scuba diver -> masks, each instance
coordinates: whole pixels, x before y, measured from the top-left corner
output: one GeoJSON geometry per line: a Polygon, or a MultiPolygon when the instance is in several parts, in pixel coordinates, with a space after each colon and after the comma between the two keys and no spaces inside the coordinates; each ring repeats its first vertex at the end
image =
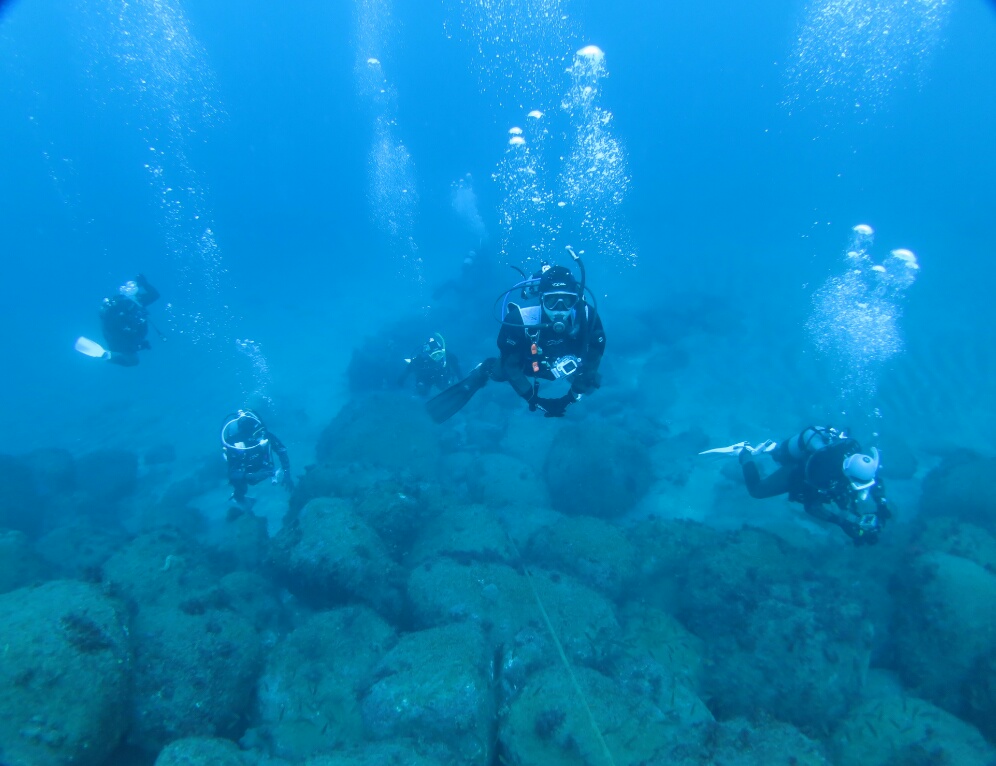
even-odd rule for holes
{"type": "Polygon", "coordinates": [[[497,340],[500,357],[487,359],[476,366],[466,378],[427,402],[428,413],[438,423],[445,421],[463,407],[488,381],[507,382],[528,403],[530,411],[541,410],[546,417],[562,417],[569,405],[600,387],[599,367],[607,339],[594,301],[585,300],[585,269],[580,257],[568,246],[568,251],[579,268],[581,279],[580,285],[569,269],[561,266],[546,266],[528,278],[521,272],[524,279],[498,297],[494,305],[501,304],[501,327],[497,340]],[[570,382],[570,391],[556,399],[539,396],[540,380],[570,382]],[[522,297],[521,304],[510,300],[516,292],[522,297]]]}
{"type": "Polygon", "coordinates": [[[280,439],[266,429],[261,420],[253,411],[246,409],[227,416],[221,432],[223,455],[227,463],[228,479],[234,491],[230,499],[234,508],[248,513],[255,503],[255,499],[246,497],[248,487],[269,478],[273,484],[280,484],[289,491],[293,490],[293,480],[290,474],[290,465],[287,451],[280,439]],[[279,468],[274,461],[274,452],[279,460],[279,468]]]}
{"type": "Polygon", "coordinates": [[[880,457],[877,449],[872,447],[869,454],[864,453],[859,443],[835,428],[811,426],[781,443],[767,441],[755,448],[744,442],[699,454],[714,453],[737,454],[746,486],[752,497],[762,499],[787,493],[790,501],[801,503],[808,514],[839,526],[853,541],[856,546],[877,544],[882,527],[892,516],[881,479],[877,477],[880,457]],[[772,474],[762,478],[754,457],[768,453],[779,466],[772,474]],[[862,508],[870,498],[874,504],[874,510],[862,508]]]}
{"type": "MultiPolygon", "coordinates": [[[[147,307],[160,297],[159,292],[151,285],[143,274],[138,274],[134,280],[130,280],[120,287],[118,295],[103,299],[100,309],[100,319],[107,349],[87,338],[81,336],[76,342],[76,350],[91,357],[103,359],[122,366],[136,366],[139,362],[138,351],[151,348],[147,338],[150,321],[147,307]]],[[[165,337],[157,330],[161,339],[165,337]]]]}
{"type": "Polygon", "coordinates": [[[416,391],[419,395],[426,396],[436,387],[444,389],[452,385],[461,378],[459,363],[455,354],[448,353],[444,339],[440,334],[434,333],[415,355],[405,359],[405,367],[398,381],[399,386],[404,384],[410,374],[414,374],[416,391]]]}

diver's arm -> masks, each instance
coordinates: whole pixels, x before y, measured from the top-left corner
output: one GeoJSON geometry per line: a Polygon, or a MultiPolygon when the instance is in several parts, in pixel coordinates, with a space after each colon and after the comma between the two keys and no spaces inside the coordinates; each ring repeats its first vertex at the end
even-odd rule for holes
{"type": "Polygon", "coordinates": [[[160,295],[158,290],[148,282],[147,278],[142,274],[138,274],[135,281],[139,285],[140,289],[139,293],[136,297],[137,301],[143,306],[147,306],[159,299],[160,295]]]}
{"type": "Polygon", "coordinates": [[[277,456],[281,466],[285,473],[289,473],[290,467],[288,451],[279,438],[271,432],[267,432],[267,436],[271,447],[277,456]]]}
{"type": "Polygon", "coordinates": [[[586,329],[588,340],[582,366],[572,383],[570,394],[573,401],[583,395],[590,393],[600,387],[600,376],[598,369],[605,349],[606,341],[604,329],[600,318],[593,308],[586,306],[586,310],[591,312],[586,329]]]}

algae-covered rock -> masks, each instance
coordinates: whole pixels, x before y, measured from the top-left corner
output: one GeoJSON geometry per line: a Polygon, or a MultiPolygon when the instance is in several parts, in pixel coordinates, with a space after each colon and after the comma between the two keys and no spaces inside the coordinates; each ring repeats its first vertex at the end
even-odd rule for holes
{"type": "Polygon", "coordinates": [[[477,456],[472,462],[470,468],[464,475],[470,497],[475,501],[493,509],[520,505],[524,500],[537,505],[548,505],[548,496],[547,487],[537,472],[538,466],[502,453],[490,452],[477,456]]]}
{"type": "Polygon", "coordinates": [[[369,742],[361,746],[349,748],[333,754],[317,756],[304,761],[304,766],[443,766],[449,762],[421,755],[417,750],[417,743],[400,741],[398,742],[369,742]]]}
{"type": "Polygon", "coordinates": [[[83,520],[79,520],[67,526],[59,526],[38,539],[34,546],[40,556],[63,577],[82,579],[95,579],[102,566],[126,542],[126,537],[122,531],[113,527],[108,527],[83,520]]]}
{"type": "Polygon", "coordinates": [[[658,663],[683,684],[697,692],[701,691],[701,683],[706,657],[705,643],[686,628],[675,618],[666,612],[643,603],[635,602],[626,605],[621,614],[623,626],[623,641],[630,651],[638,655],[643,654],[658,663]]]}
{"type": "Polygon", "coordinates": [[[566,667],[555,665],[534,675],[499,723],[499,737],[505,762],[511,766],[573,766],[584,763],[599,764],[612,762],[619,766],[635,766],[652,763],[671,764],[683,763],[684,754],[695,752],[712,723],[708,710],[700,702],[688,712],[684,720],[665,715],[644,697],[627,693],[615,681],[590,668],[574,668],[573,674],[587,702],[590,717],[566,667]]]}
{"type": "Polygon", "coordinates": [[[0,595],[0,644],[3,654],[0,663],[0,762],[7,766],[97,766],[103,763],[124,735],[128,722],[128,693],[131,665],[128,632],[121,607],[94,586],[74,581],[56,581],[34,588],[27,588],[0,595]]]}
{"type": "Polygon", "coordinates": [[[131,707],[132,720],[129,741],[153,753],[175,739],[194,736],[237,737],[244,730],[260,665],[261,651],[258,636],[249,622],[233,612],[211,609],[190,613],[166,605],[140,608],[134,620],[135,668],[131,707]]]}
{"type": "Polygon", "coordinates": [[[293,523],[284,526],[272,540],[271,563],[289,590],[320,606],[329,606],[350,601],[362,601],[387,614],[396,614],[401,607],[400,573],[377,534],[357,515],[351,501],[339,498],[317,498],[308,503],[293,523]]]}
{"type": "MultiPolygon", "coordinates": [[[[966,686],[977,673],[977,667],[996,650],[996,574],[971,560],[944,553],[934,552],[919,556],[901,576],[903,587],[898,599],[896,641],[898,667],[905,681],[918,695],[956,714],[963,714],[966,704],[966,686]]],[[[974,708],[996,709],[996,700],[991,700],[987,706],[978,696],[980,690],[976,687],[974,708]]]]}
{"type": "Polygon", "coordinates": [[[537,531],[530,540],[525,552],[528,559],[548,568],[567,572],[588,586],[615,598],[620,597],[634,579],[637,569],[635,549],[619,529],[604,521],[593,517],[559,517],[554,523],[537,531]]]}
{"type": "Polygon", "coordinates": [[[544,472],[553,508],[565,514],[604,517],[618,517],[634,507],[650,488],[654,478],[653,467],[645,449],[640,444],[634,444],[625,431],[607,423],[585,423],[584,426],[570,424],[561,429],[556,440],[551,446],[544,465],[544,472]]]}
{"type": "Polygon", "coordinates": [[[684,560],[685,570],[675,570],[677,615],[705,643],[708,660],[703,687],[713,712],[721,718],[765,712],[798,727],[821,727],[843,715],[860,692],[870,660],[874,628],[865,615],[865,608],[835,579],[810,563],[809,553],[794,548],[779,537],[760,530],[749,528],[719,536],[684,560]]]}
{"type": "Polygon", "coordinates": [[[274,631],[281,628],[284,617],[284,612],[277,589],[273,583],[252,572],[236,571],[224,576],[219,583],[220,592],[215,602],[245,617],[257,631],[274,631]]]}
{"type": "Polygon", "coordinates": [[[989,766],[996,761],[996,751],[972,726],[923,700],[914,697],[894,696],[870,700],[852,710],[833,735],[832,746],[838,766],[891,766],[929,764],[948,764],[960,766],[989,766]]]}
{"type": "Polygon", "coordinates": [[[145,606],[156,605],[179,606],[214,586],[216,578],[203,547],[173,528],[164,528],[138,536],[106,561],[103,566],[104,580],[111,591],[133,604],[145,606]]]}
{"type": "Polygon", "coordinates": [[[515,560],[516,554],[494,510],[480,504],[462,505],[453,504],[444,508],[442,513],[427,521],[419,533],[410,555],[410,560],[415,563],[434,559],[444,556],[465,564],[471,561],[511,562],[515,560]]]}
{"type": "Polygon", "coordinates": [[[711,699],[710,708],[720,717],[753,714],[760,710],[796,726],[818,730],[844,716],[859,697],[870,662],[873,631],[860,606],[847,602],[835,602],[825,593],[814,589],[774,595],[753,608],[741,635],[705,637],[709,660],[704,679],[704,689],[711,699]]]}
{"type": "Polygon", "coordinates": [[[250,762],[234,742],[224,739],[205,737],[189,737],[173,741],[161,751],[153,766],[250,766],[250,762]]]}
{"type": "Polygon", "coordinates": [[[536,625],[546,654],[552,661],[556,651],[546,634],[543,615],[535,600],[538,595],[554,629],[571,661],[583,664],[601,663],[618,640],[620,629],[608,600],[569,577],[540,570],[531,571],[532,587],[524,575],[502,564],[476,562],[467,566],[445,559],[414,568],[409,578],[408,591],[414,617],[419,625],[430,626],[456,622],[469,622],[483,627],[493,649],[502,644],[511,646],[516,635],[526,627],[536,625]]]}
{"type": "Polygon", "coordinates": [[[293,761],[320,753],[332,753],[345,746],[363,742],[363,726],[360,708],[360,694],[371,682],[370,671],[396,641],[394,630],[366,606],[350,606],[316,614],[286,637],[267,657],[265,670],[258,683],[258,698],[254,726],[246,739],[258,744],[272,754],[293,761]]]}
{"type": "Polygon", "coordinates": [[[702,759],[697,762],[727,766],[830,766],[830,762],[822,744],[807,737],[790,725],[772,719],[750,720],[739,718],[717,724],[708,732],[702,751],[702,759]]]}
{"type": "Polygon", "coordinates": [[[404,635],[374,670],[378,680],[367,691],[362,704],[363,720],[370,735],[376,739],[408,738],[417,741],[418,752],[458,766],[490,762],[493,745],[491,723],[495,714],[495,699],[491,687],[491,659],[479,628],[469,624],[453,624],[404,635]]]}

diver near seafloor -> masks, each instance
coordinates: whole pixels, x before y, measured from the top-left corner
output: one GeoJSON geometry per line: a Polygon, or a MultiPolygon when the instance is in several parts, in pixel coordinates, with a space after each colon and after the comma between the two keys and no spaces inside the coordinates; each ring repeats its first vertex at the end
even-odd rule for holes
{"type": "Polygon", "coordinates": [[[443,390],[457,382],[461,377],[460,367],[456,355],[448,352],[444,337],[435,332],[422,347],[409,358],[405,358],[405,366],[398,380],[398,385],[404,385],[409,376],[414,376],[416,390],[419,395],[428,396],[434,387],[443,390]]]}
{"type": "Polygon", "coordinates": [[[528,403],[530,411],[542,410],[546,417],[563,417],[568,406],[600,387],[599,365],[605,349],[606,337],[595,303],[586,299],[584,264],[574,250],[567,247],[581,274],[580,284],[568,268],[561,266],[545,266],[529,278],[522,272],[523,279],[499,297],[501,329],[497,339],[500,357],[487,359],[476,366],[466,378],[427,402],[428,413],[437,422],[443,422],[462,408],[488,381],[507,382],[528,403]],[[540,397],[540,381],[564,380],[570,383],[570,391],[557,398],[540,397]]]}
{"type": "Polygon", "coordinates": [[[99,312],[106,349],[95,342],[84,337],[78,338],[75,348],[83,354],[96,358],[100,358],[121,366],[136,366],[139,362],[138,351],[151,348],[147,338],[149,327],[151,323],[147,307],[161,296],[143,274],[138,274],[134,280],[130,280],[121,286],[117,295],[103,299],[99,312]]]}
{"type": "Polygon", "coordinates": [[[802,503],[805,511],[816,518],[839,526],[857,546],[877,544],[882,527],[892,516],[882,481],[878,476],[880,455],[874,446],[866,455],[859,442],[833,427],[809,426],[799,433],[779,443],[768,440],[755,448],[744,442],[729,447],[706,451],[737,455],[748,491],[752,497],[761,499],[787,494],[790,501],[802,503]],[[762,478],[755,459],[766,453],[780,466],[772,473],[762,478]]]}
{"type": "Polygon", "coordinates": [[[226,417],[221,433],[223,452],[227,465],[228,479],[234,491],[230,499],[233,509],[244,512],[250,511],[255,502],[254,498],[247,497],[248,487],[259,483],[269,478],[273,484],[280,484],[289,491],[293,490],[293,480],[290,473],[290,464],[287,450],[279,438],[265,427],[260,417],[251,410],[241,409],[226,417]],[[278,467],[274,459],[275,453],[279,463],[278,467]]]}

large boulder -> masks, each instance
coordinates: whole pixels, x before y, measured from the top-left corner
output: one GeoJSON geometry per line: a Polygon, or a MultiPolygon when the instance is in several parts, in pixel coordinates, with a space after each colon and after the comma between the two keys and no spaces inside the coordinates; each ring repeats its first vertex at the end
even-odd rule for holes
{"type": "Polygon", "coordinates": [[[518,507],[524,500],[537,505],[549,505],[546,485],[538,474],[538,466],[505,454],[493,452],[476,455],[461,478],[466,483],[469,495],[472,500],[491,508],[518,507]]]}
{"type": "Polygon", "coordinates": [[[603,520],[585,516],[569,517],[564,516],[534,533],[526,549],[527,558],[543,567],[565,571],[585,584],[614,598],[621,597],[636,576],[637,565],[634,547],[618,528],[603,520]]]}
{"type": "Polygon", "coordinates": [[[854,708],[835,730],[831,744],[838,766],[887,766],[931,764],[950,764],[960,766],[989,766],[996,761],[996,750],[969,724],[921,699],[899,695],[872,699],[854,708]]]}
{"type": "Polygon", "coordinates": [[[930,552],[916,557],[898,580],[903,584],[897,599],[895,640],[898,667],[906,683],[920,696],[957,715],[987,710],[996,713],[996,697],[986,697],[982,687],[972,685],[996,652],[996,573],[970,559],[939,552],[930,552]],[[972,692],[971,702],[966,694],[970,688],[972,692]]]}
{"type": "Polygon", "coordinates": [[[265,670],[258,683],[258,697],[254,726],[242,741],[255,744],[269,753],[295,762],[312,755],[335,752],[348,745],[357,745],[365,741],[359,693],[371,683],[370,672],[396,641],[395,631],[366,606],[350,606],[316,614],[287,636],[267,657],[265,670]]]}
{"type": "Polygon", "coordinates": [[[724,536],[712,546],[684,559],[684,569],[676,575],[679,587],[677,616],[706,644],[707,665],[702,684],[712,710],[720,719],[763,712],[801,728],[824,726],[844,715],[860,694],[871,657],[875,629],[865,612],[865,604],[838,579],[811,565],[808,553],[794,548],[776,536],[759,530],[746,529],[724,536]]]}
{"type": "Polygon", "coordinates": [[[188,612],[164,605],[140,608],[134,620],[135,674],[130,707],[132,718],[128,741],[153,754],[173,740],[191,736],[238,737],[245,729],[261,661],[260,641],[252,625],[244,618],[230,611],[204,608],[188,612]]]}
{"type": "Polygon", "coordinates": [[[128,631],[122,608],[94,586],[74,581],[56,581],[34,588],[21,589],[0,596],[0,644],[4,645],[0,668],[0,762],[7,766],[97,766],[103,764],[125,733],[128,723],[128,694],[131,666],[128,631]]]}
{"type": "Polygon", "coordinates": [[[351,501],[339,498],[315,498],[304,507],[295,521],[283,527],[272,541],[271,562],[282,581],[288,589],[315,604],[326,607],[352,601],[362,601],[387,614],[396,614],[401,608],[401,572],[392,561],[384,544],[373,530],[357,514],[351,501]]]}
{"type": "Polygon", "coordinates": [[[645,449],[640,445],[634,444],[628,433],[610,424],[589,421],[582,425],[570,424],[561,429],[556,440],[551,446],[544,465],[544,471],[552,507],[565,514],[604,517],[616,517],[624,514],[635,506],[649,490],[654,478],[653,467],[645,449]]]}
{"type": "Polygon", "coordinates": [[[35,551],[61,576],[67,578],[90,580],[99,580],[102,566],[126,541],[125,533],[114,527],[107,527],[83,520],[78,520],[70,525],[57,527],[38,539],[35,544],[35,551]]]}
{"type": "Polygon", "coordinates": [[[511,766],[572,766],[583,763],[614,763],[620,766],[636,766],[643,763],[684,763],[684,755],[695,750],[713,723],[707,707],[697,700],[683,710],[664,713],[646,698],[629,693],[610,678],[590,668],[575,668],[572,672],[557,663],[529,678],[525,691],[510,705],[507,713],[499,722],[499,737],[505,762],[511,766]]]}
{"type": "Polygon", "coordinates": [[[225,739],[205,737],[191,737],[177,740],[167,745],[159,754],[153,766],[249,766],[249,762],[234,742],[225,739]]]}
{"type": "Polygon", "coordinates": [[[492,656],[487,650],[483,635],[478,627],[466,623],[442,626],[404,635],[373,671],[378,680],[368,689],[362,704],[363,719],[368,733],[375,739],[407,738],[417,742],[416,751],[457,766],[468,766],[490,762],[493,748],[492,722],[496,713],[491,671],[492,656]]]}
{"type": "Polygon", "coordinates": [[[491,649],[504,648],[506,675],[516,676],[513,685],[517,685],[524,670],[538,655],[551,661],[559,655],[545,626],[547,618],[568,657],[575,663],[595,665],[608,661],[619,642],[620,629],[609,600],[567,576],[535,569],[528,576],[500,563],[475,562],[466,565],[447,559],[414,568],[409,578],[408,591],[413,616],[417,625],[428,626],[465,622],[480,626],[485,631],[491,649]],[[519,646],[520,638],[528,642],[529,646],[519,646]]]}
{"type": "Polygon", "coordinates": [[[410,554],[410,562],[417,563],[436,560],[442,556],[464,563],[472,561],[513,562],[517,557],[508,537],[494,511],[483,505],[449,504],[436,516],[426,522],[416,538],[410,554]]]}
{"type": "Polygon", "coordinates": [[[217,577],[203,548],[187,536],[172,528],[163,528],[136,537],[103,564],[103,578],[109,589],[116,595],[133,604],[142,606],[161,605],[179,606],[202,600],[205,593],[214,588],[217,577]]]}
{"type": "Polygon", "coordinates": [[[415,743],[407,741],[397,742],[368,742],[360,746],[351,747],[340,750],[333,754],[316,756],[304,762],[304,766],[441,766],[449,761],[441,761],[418,753],[415,743]]]}
{"type": "Polygon", "coordinates": [[[996,457],[982,457],[967,453],[960,453],[949,457],[937,468],[930,472],[924,480],[921,501],[921,513],[928,519],[938,516],[950,516],[980,526],[996,534],[996,485],[992,480],[996,467],[996,457]]]}

